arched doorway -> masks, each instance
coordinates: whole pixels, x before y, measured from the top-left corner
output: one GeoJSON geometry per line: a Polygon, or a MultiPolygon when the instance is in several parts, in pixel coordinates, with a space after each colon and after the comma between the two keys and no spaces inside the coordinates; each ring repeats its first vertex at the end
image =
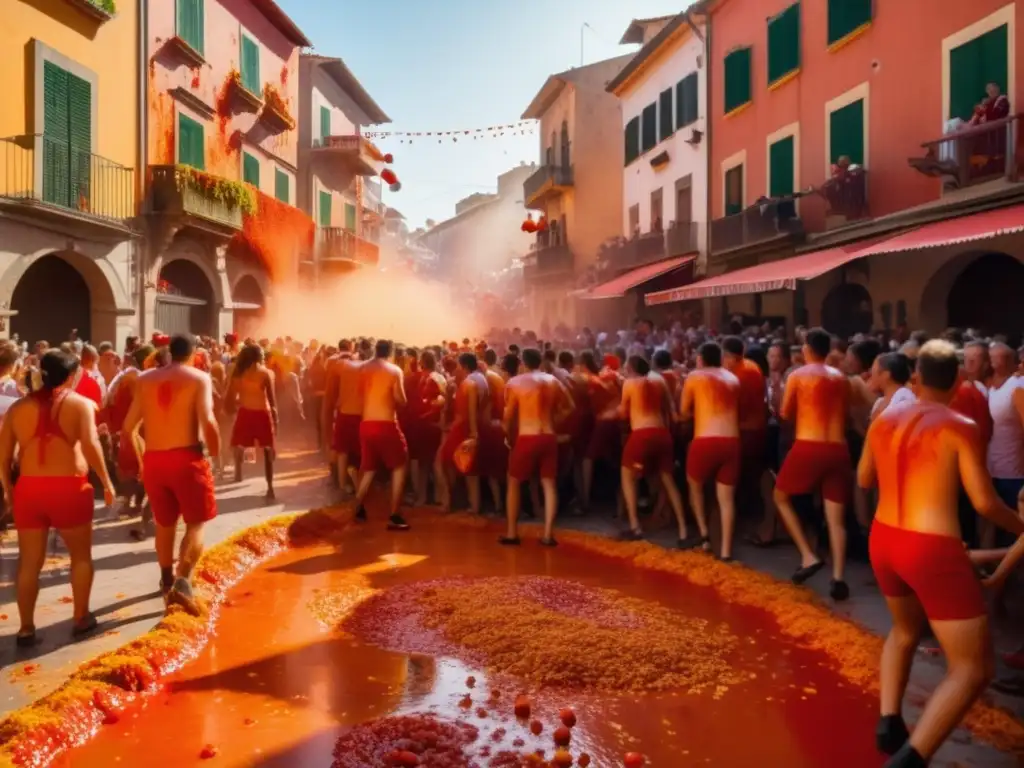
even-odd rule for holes
{"type": "Polygon", "coordinates": [[[196,264],[186,259],[177,259],[164,264],[160,272],[157,289],[155,328],[164,334],[187,333],[198,335],[211,335],[215,334],[214,315],[216,311],[213,287],[203,270],[196,264]]]}
{"type": "Polygon", "coordinates": [[[825,297],[822,307],[822,325],[827,331],[843,338],[848,338],[857,333],[866,333],[871,331],[873,323],[873,306],[870,294],[864,286],[858,283],[843,283],[832,288],[825,297]]]}
{"type": "Polygon", "coordinates": [[[1005,253],[991,252],[980,256],[963,269],[953,282],[946,299],[946,310],[949,326],[960,328],[975,328],[986,334],[1004,333],[1017,334],[1024,328],[1024,306],[1021,301],[1024,291],[1024,264],[1005,253]]]}
{"type": "Polygon", "coordinates": [[[232,299],[234,306],[234,332],[238,334],[240,338],[253,337],[257,336],[266,312],[265,297],[257,279],[251,275],[244,275],[234,287],[232,299]]]}
{"type": "Polygon", "coordinates": [[[88,284],[82,274],[70,263],[56,254],[49,254],[39,258],[27,268],[16,285],[11,298],[10,309],[18,313],[11,318],[11,332],[30,344],[44,340],[54,347],[68,339],[72,330],[76,329],[80,339],[96,342],[92,335],[92,298],[88,284]]]}

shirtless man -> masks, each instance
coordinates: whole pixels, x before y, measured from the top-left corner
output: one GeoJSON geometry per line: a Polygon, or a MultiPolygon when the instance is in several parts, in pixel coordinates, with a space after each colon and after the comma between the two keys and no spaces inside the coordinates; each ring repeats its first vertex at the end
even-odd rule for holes
{"type": "Polygon", "coordinates": [[[105,501],[109,506],[115,497],[98,438],[93,404],[69,389],[79,362],[73,355],[52,349],[39,358],[44,387],[9,406],[0,429],[0,479],[5,499],[10,501],[18,537],[17,601],[21,623],[15,641],[20,648],[34,646],[37,640],[34,622],[34,612],[39,589],[39,576],[45,561],[49,528],[56,527],[69,552],[74,621],[72,633],[76,640],[95,630],[97,622],[88,608],[94,572],[91,554],[93,510],[93,489],[86,476],[90,467],[103,484],[105,501]],[[12,490],[12,463],[16,447],[19,452],[19,477],[12,490]]]}
{"type": "Polygon", "coordinates": [[[806,364],[791,373],[787,379],[780,415],[784,421],[795,423],[795,441],[778,473],[774,495],[776,506],[789,533],[801,555],[801,564],[792,577],[793,583],[802,584],[825,566],[810,545],[792,503],[792,496],[809,494],[820,489],[824,503],[833,560],[833,575],[830,592],[833,599],[840,601],[849,598],[849,588],[845,581],[846,535],[844,512],[850,489],[851,466],[846,434],[850,395],[849,381],[842,372],[824,363],[831,350],[831,336],[818,327],[807,332],[802,351],[806,364]]]}
{"type": "Polygon", "coordinates": [[[742,455],[740,432],[740,409],[741,383],[735,375],[722,367],[722,351],[718,344],[709,341],[700,347],[697,359],[698,368],[688,375],[683,385],[680,406],[681,420],[694,420],[694,437],[687,452],[686,468],[691,504],[700,530],[702,547],[710,549],[704,493],[708,482],[714,478],[722,523],[721,559],[726,562],[732,562],[732,548],[736,516],[735,503],[736,487],[739,480],[742,455]]]}
{"type": "Polygon", "coordinates": [[[943,341],[930,341],[920,349],[917,360],[919,401],[887,408],[871,425],[857,475],[861,487],[879,486],[879,503],[870,538],[870,556],[876,579],[892,613],[893,627],[884,645],[881,662],[881,716],[877,732],[878,748],[894,757],[886,764],[890,768],[924,767],[986,687],[993,674],[994,658],[986,607],[980,585],[963,544],[957,516],[957,501],[961,483],[981,516],[1018,537],[1024,535],[1024,521],[997,496],[984,462],[975,425],[947,407],[957,382],[958,366],[954,348],[943,341]],[[902,717],[902,703],[913,660],[927,620],[939,642],[947,662],[947,675],[934,692],[910,736],[902,717]]]}
{"type": "Polygon", "coordinates": [[[480,482],[480,431],[486,411],[489,389],[487,379],[480,371],[476,355],[472,353],[459,354],[454,399],[454,410],[452,426],[439,451],[435,471],[442,507],[446,512],[451,510],[452,485],[455,478],[453,461],[456,452],[464,441],[471,439],[477,441],[475,458],[466,469],[465,473],[471,513],[479,515],[481,505],[480,482]]]}
{"type": "Polygon", "coordinates": [[[722,366],[736,376],[740,385],[739,415],[742,458],[741,471],[737,490],[741,505],[755,507],[760,504],[760,478],[764,474],[768,416],[766,380],[761,370],[754,361],[745,357],[746,345],[740,337],[730,336],[722,340],[722,366]]]}
{"type": "Polygon", "coordinates": [[[492,367],[498,362],[494,349],[485,349],[484,354],[484,364],[482,371],[488,386],[488,396],[481,421],[482,455],[481,471],[487,480],[497,514],[503,514],[503,499],[501,491],[501,481],[506,477],[508,469],[509,453],[506,443],[506,436],[501,424],[504,411],[506,382],[500,373],[492,367]]]}
{"type": "Polygon", "coordinates": [[[194,615],[199,613],[191,585],[192,572],[203,551],[203,526],[217,515],[214,482],[210,464],[203,453],[203,440],[212,456],[220,455],[220,437],[213,411],[212,384],[209,376],[187,365],[195,349],[191,335],[174,335],[169,344],[170,364],[144,372],[139,378],[135,396],[124,424],[124,432],[134,436],[142,470],[142,476],[156,525],[156,552],[161,574],[160,586],[169,605],[178,604],[194,615]],[[173,569],[175,537],[179,517],[185,521],[185,532],[180,545],[176,574],[173,569]],[[145,430],[145,444],[138,434],[140,426],[145,430]]]}
{"type": "Polygon", "coordinates": [[[131,536],[137,540],[145,538],[152,523],[151,515],[141,508],[145,494],[141,477],[141,471],[132,435],[124,430],[124,424],[135,396],[138,380],[145,361],[154,351],[153,347],[146,345],[136,348],[128,358],[130,362],[111,383],[105,405],[108,427],[116,446],[116,469],[125,511],[137,508],[142,516],[141,527],[131,536]]]}
{"type": "Polygon", "coordinates": [[[353,356],[352,343],[342,339],[339,343],[339,353],[328,363],[322,414],[321,413],[323,435],[331,435],[331,451],[336,457],[336,471],[338,486],[343,499],[350,482],[349,467],[357,468],[360,460],[360,427],[363,409],[363,390],[361,386],[360,373],[362,362],[353,356]]]}
{"type": "Polygon", "coordinates": [[[275,435],[279,424],[274,375],[264,364],[264,356],[261,347],[248,345],[242,349],[236,361],[224,399],[225,411],[235,412],[235,421],[231,436],[235,465],[235,483],[242,482],[243,455],[246,449],[263,449],[265,476],[267,484],[266,500],[271,501],[275,499],[273,484],[275,449],[275,435]]]}
{"type": "Polygon", "coordinates": [[[389,361],[392,351],[392,342],[385,340],[376,342],[374,359],[363,364],[359,370],[363,399],[362,420],[359,427],[361,460],[360,467],[361,474],[355,500],[357,521],[363,522],[368,518],[363,504],[372,484],[376,472],[383,468],[391,471],[391,498],[388,530],[408,530],[409,526],[399,512],[407,474],[409,457],[406,441],[397,422],[397,413],[406,403],[402,370],[389,361]]]}
{"type": "Polygon", "coordinates": [[[425,506],[427,502],[427,475],[433,470],[443,434],[447,381],[437,369],[436,357],[432,351],[426,350],[420,355],[420,376],[418,390],[414,392],[408,407],[409,413],[410,432],[408,436],[411,460],[413,465],[413,484],[417,506],[425,506]]]}
{"type": "Polygon", "coordinates": [[[544,527],[541,544],[550,547],[558,545],[553,536],[553,527],[558,507],[557,487],[558,465],[558,444],[554,424],[574,407],[571,397],[552,375],[541,371],[543,359],[539,349],[523,349],[522,360],[526,372],[511,378],[505,390],[505,404],[503,420],[505,434],[516,436],[510,453],[506,505],[507,527],[506,535],[498,540],[503,545],[519,545],[518,522],[521,499],[521,484],[528,481],[536,474],[540,475],[544,499],[544,527]]]}
{"type": "Polygon", "coordinates": [[[672,423],[673,404],[665,381],[658,373],[652,373],[646,360],[638,355],[628,359],[628,367],[631,374],[623,386],[621,403],[618,411],[620,419],[629,421],[631,432],[622,451],[621,481],[630,527],[623,537],[628,540],[640,540],[644,536],[638,518],[636,480],[647,470],[654,470],[660,477],[663,487],[667,494],[677,521],[679,542],[686,541],[687,534],[680,493],[674,481],[674,443],[668,425],[672,423]]]}
{"type": "Polygon", "coordinates": [[[582,492],[581,507],[585,512],[589,507],[593,484],[595,462],[603,461],[614,467],[620,464],[622,444],[622,425],[618,412],[621,396],[621,380],[616,372],[606,367],[602,369],[598,364],[594,352],[586,349],[580,356],[580,365],[586,393],[585,405],[593,415],[593,421],[582,464],[582,492]]]}

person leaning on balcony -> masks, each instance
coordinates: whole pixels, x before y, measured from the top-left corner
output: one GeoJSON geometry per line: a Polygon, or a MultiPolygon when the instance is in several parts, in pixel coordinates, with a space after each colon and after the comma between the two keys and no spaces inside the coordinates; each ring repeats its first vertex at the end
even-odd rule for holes
{"type": "Polygon", "coordinates": [[[986,85],[986,97],[975,108],[971,119],[966,125],[975,126],[999,120],[1007,117],[1010,112],[1010,102],[1006,95],[1002,94],[998,84],[991,82],[986,85]]]}

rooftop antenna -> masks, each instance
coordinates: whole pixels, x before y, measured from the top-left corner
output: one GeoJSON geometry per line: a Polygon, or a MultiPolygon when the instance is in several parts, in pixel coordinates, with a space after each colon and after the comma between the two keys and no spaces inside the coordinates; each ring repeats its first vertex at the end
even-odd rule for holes
{"type": "Polygon", "coordinates": [[[584,66],[584,29],[590,28],[593,32],[593,29],[588,22],[584,22],[581,26],[580,35],[580,67],[584,66]]]}

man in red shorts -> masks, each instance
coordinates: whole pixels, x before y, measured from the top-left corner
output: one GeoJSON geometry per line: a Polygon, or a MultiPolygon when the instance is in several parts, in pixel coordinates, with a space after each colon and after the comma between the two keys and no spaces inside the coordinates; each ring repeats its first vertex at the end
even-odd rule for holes
{"type": "Polygon", "coordinates": [[[554,424],[574,407],[571,398],[555,377],[541,370],[543,359],[540,350],[532,348],[523,350],[522,361],[527,371],[510,379],[505,390],[504,429],[506,434],[515,436],[509,460],[507,496],[506,502],[507,532],[498,542],[505,545],[519,545],[518,520],[521,501],[521,485],[539,473],[544,497],[544,527],[541,545],[552,547],[558,545],[553,536],[553,527],[558,507],[557,484],[559,449],[554,424]]]}
{"type": "Polygon", "coordinates": [[[366,521],[367,515],[363,503],[370,489],[376,472],[383,469],[391,471],[391,496],[389,530],[408,530],[409,526],[398,512],[404,490],[409,458],[406,440],[398,424],[397,417],[399,409],[406,405],[406,400],[402,370],[388,360],[392,353],[392,343],[386,339],[376,342],[374,359],[362,364],[359,371],[363,400],[362,420],[359,427],[360,443],[360,478],[355,500],[357,521],[366,521]]]}
{"type": "Polygon", "coordinates": [[[195,349],[192,336],[179,334],[169,339],[169,365],[148,370],[139,376],[134,397],[122,431],[135,439],[142,471],[142,478],[156,525],[156,553],[161,572],[161,588],[169,605],[178,604],[194,615],[199,613],[191,583],[192,572],[203,550],[203,530],[205,523],[217,516],[213,474],[203,449],[204,440],[210,456],[220,456],[220,437],[213,409],[212,381],[210,377],[188,365],[195,349]],[[176,575],[173,569],[176,530],[179,518],[184,520],[186,528],[180,545],[176,575]],[[141,426],[145,431],[144,451],[138,431],[141,426]]]}
{"type": "Polygon", "coordinates": [[[446,436],[438,454],[435,475],[442,507],[446,512],[451,510],[453,484],[455,479],[454,468],[455,455],[461,444],[469,439],[476,440],[476,454],[468,466],[464,468],[471,512],[479,515],[481,503],[480,482],[480,438],[489,396],[489,388],[487,380],[481,371],[475,354],[467,352],[459,355],[457,371],[455,377],[456,385],[452,426],[446,436]]]}
{"type": "Polygon", "coordinates": [[[930,341],[921,348],[917,356],[918,401],[888,408],[871,424],[858,470],[858,482],[863,488],[878,484],[879,502],[870,537],[870,556],[877,582],[887,601],[894,623],[883,648],[881,663],[881,716],[876,736],[879,749],[892,756],[887,768],[913,768],[925,766],[990,682],[994,668],[993,646],[982,589],[962,541],[957,511],[960,486],[964,488],[974,508],[993,524],[1019,536],[1024,535],[1024,521],[996,495],[974,423],[948,408],[957,384],[958,364],[954,348],[944,341],[930,341]],[[901,715],[902,703],[913,660],[927,620],[939,642],[947,663],[947,674],[930,699],[910,736],[901,715]]]}
{"type": "Polygon", "coordinates": [[[746,346],[741,337],[731,336],[722,340],[723,367],[738,377],[740,386],[739,415],[742,460],[737,492],[742,508],[757,507],[762,504],[761,493],[761,478],[764,473],[764,459],[767,446],[767,390],[765,378],[758,364],[745,357],[746,346]]]}
{"type": "MultiPolygon", "coordinates": [[[[714,342],[707,342],[700,347],[697,359],[698,368],[687,376],[683,385],[680,407],[680,418],[694,421],[694,437],[687,452],[686,469],[691,503],[701,534],[700,543],[706,551],[710,549],[704,493],[707,482],[714,480],[722,524],[721,560],[730,562],[735,524],[735,497],[741,464],[740,417],[741,382],[734,374],[722,367],[722,348],[714,342]]],[[[690,545],[684,531],[681,546],[690,545]]]]}
{"type": "Polygon", "coordinates": [[[849,598],[849,589],[844,579],[846,552],[845,506],[849,498],[851,478],[851,466],[846,434],[850,397],[850,384],[845,375],[824,362],[831,350],[832,338],[824,329],[816,328],[807,332],[802,352],[806,363],[791,373],[787,380],[780,412],[780,419],[795,424],[795,441],[780,469],[776,481],[774,500],[784,523],[802,558],[801,564],[792,577],[793,583],[802,584],[825,566],[810,545],[792,503],[792,497],[820,491],[823,499],[833,561],[833,577],[829,593],[834,600],[841,601],[849,598]]]}
{"type": "Polygon", "coordinates": [[[433,470],[442,438],[447,386],[446,378],[437,370],[436,357],[432,351],[426,349],[420,357],[421,376],[418,388],[408,406],[410,431],[407,436],[413,470],[413,484],[417,506],[425,506],[427,502],[427,485],[428,473],[433,470]]]}
{"type": "Polygon", "coordinates": [[[363,408],[363,391],[361,385],[360,370],[363,363],[354,357],[350,340],[342,340],[339,344],[339,353],[328,363],[322,414],[321,413],[323,435],[331,435],[331,453],[337,458],[334,468],[340,493],[343,498],[350,483],[349,467],[358,467],[360,459],[360,426],[363,408]]]}
{"type": "Polygon", "coordinates": [[[672,421],[673,405],[664,378],[651,370],[645,358],[635,356],[628,359],[629,376],[623,386],[619,415],[620,419],[628,419],[631,431],[622,451],[621,479],[630,527],[622,536],[628,540],[640,540],[644,536],[639,522],[636,483],[638,477],[649,471],[657,472],[667,494],[677,521],[680,542],[686,539],[686,527],[681,498],[673,476],[674,464],[674,441],[668,426],[672,421]]]}

